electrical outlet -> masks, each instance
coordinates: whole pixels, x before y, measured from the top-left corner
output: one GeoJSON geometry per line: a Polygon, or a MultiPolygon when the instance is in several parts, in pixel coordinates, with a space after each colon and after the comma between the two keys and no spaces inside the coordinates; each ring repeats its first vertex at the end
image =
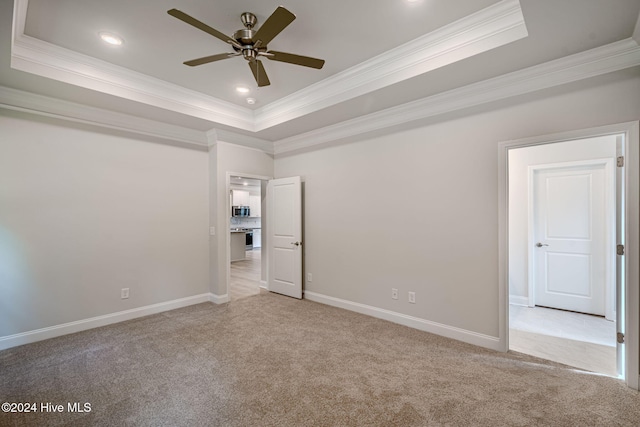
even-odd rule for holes
{"type": "Polygon", "coordinates": [[[129,288],[122,288],[121,291],[121,299],[128,299],[129,297],[129,288]]]}
{"type": "Polygon", "coordinates": [[[394,288],[392,288],[392,299],[393,299],[397,300],[398,298],[398,289],[394,288]]]}
{"type": "Polygon", "coordinates": [[[211,227],[209,228],[210,234],[211,236],[215,236],[215,227],[211,227]]]}
{"type": "Polygon", "coordinates": [[[307,280],[308,282],[312,282],[312,273],[308,273],[307,276],[307,280]]]}
{"type": "Polygon", "coordinates": [[[410,303],[414,303],[415,305],[416,301],[415,292],[410,292],[412,291],[408,292],[408,302],[410,303]]]}

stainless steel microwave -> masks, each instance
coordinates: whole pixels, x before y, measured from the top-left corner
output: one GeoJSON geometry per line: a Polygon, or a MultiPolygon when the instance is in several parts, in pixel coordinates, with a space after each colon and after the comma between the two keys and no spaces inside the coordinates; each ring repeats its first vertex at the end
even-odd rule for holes
{"type": "Polygon", "coordinates": [[[247,206],[232,206],[232,216],[235,217],[249,217],[250,215],[250,208],[247,206]]]}

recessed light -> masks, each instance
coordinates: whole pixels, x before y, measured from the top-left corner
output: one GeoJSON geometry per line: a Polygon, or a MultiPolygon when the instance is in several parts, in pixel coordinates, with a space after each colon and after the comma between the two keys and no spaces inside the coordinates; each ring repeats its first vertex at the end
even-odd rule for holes
{"type": "Polygon", "coordinates": [[[254,98],[247,98],[246,101],[248,104],[252,105],[256,103],[256,99],[254,98]]]}
{"type": "Polygon", "coordinates": [[[249,93],[250,89],[248,87],[242,86],[237,86],[236,89],[237,92],[242,93],[249,93]]]}
{"type": "Polygon", "coordinates": [[[99,35],[102,40],[107,43],[111,45],[118,46],[122,45],[124,42],[123,38],[115,34],[107,32],[100,32],[99,35]]]}

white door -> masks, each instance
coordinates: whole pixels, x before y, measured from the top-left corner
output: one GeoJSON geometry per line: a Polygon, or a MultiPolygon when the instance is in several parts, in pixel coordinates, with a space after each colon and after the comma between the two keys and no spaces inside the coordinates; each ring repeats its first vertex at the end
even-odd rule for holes
{"type": "Polygon", "coordinates": [[[608,278],[606,264],[606,210],[605,187],[606,181],[605,164],[535,170],[534,175],[534,238],[533,247],[535,299],[537,305],[605,316],[605,292],[608,278]]]}
{"type": "Polygon", "coordinates": [[[301,199],[301,184],[300,177],[290,177],[270,181],[267,188],[267,195],[269,211],[268,220],[268,238],[267,243],[269,248],[268,289],[270,291],[301,299],[302,295],[302,244],[301,199]]]}

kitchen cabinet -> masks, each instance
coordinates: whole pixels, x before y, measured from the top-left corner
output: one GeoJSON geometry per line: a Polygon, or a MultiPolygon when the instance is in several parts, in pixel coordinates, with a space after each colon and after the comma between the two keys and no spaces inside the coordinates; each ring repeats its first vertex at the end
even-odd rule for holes
{"type": "Polygon", "coordinates": [[[256,248],[260,248],[261,246],[261,229],[257,228],[254,228],[253,231],[253,247],[256,248]]]}
{"type": "Polygon", "coordinates": [[[231,231],[230,234],[230,262],[236,261],[243,260],[246,258],[246,235],[244,231],[231,231]]]}
{"type": "Polygon", "coordinates": [[[261,197],[259,196],[250,195],[249,197],[250,217],[261,217],[261,197]]]}
{"type": "Polygon", "coordinates": [[[250,204],[250,194],[248,191],[238,190],[232,190],[232,205],[235,206],[249,206],[250,204]]]}

